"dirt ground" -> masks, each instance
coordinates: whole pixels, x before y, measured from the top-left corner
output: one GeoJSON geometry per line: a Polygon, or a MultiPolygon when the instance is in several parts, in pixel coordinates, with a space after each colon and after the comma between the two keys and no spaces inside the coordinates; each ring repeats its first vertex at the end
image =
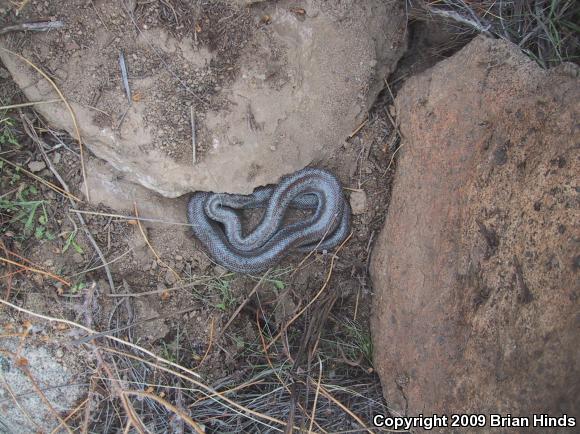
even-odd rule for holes
{"type": "MultiPolygon", "coordinates": [[[[78,144],[68,134],[51,128],[30,106],[0,111],[0,252],[5,261],[0,265],[0,288],[3,298],[19,308],[54,318],[66,319],[134,344],[201,375],[204,383],[219,391],[241,388],[233,397],[245,407],[300,426],[311,422],[305,409],[320,399],[315,421],[329,431],[358,430],[362,424],[368,426],[373,414],[387,412],[373,367],[368,322],[372,291],[367,277],[371,248],[386,215],[399,140],[391,103],[401,81],[464,44],[446,32],[428,39],[423,28],[413,26],[410,30],[411,47],[391,85],[382,91],[364,123],[321,165],[338,175],[354,208],[352,235],[339,251],[308,256],[292,255],[264,276],[238,276],[213,263],[199,247],[186,225],[175,222],[149,224],[120,216],[118,211],[83,203],[83,183],[78,144]],[[317,392],[309,377],[325,385],[332,397],[317,392]],[[71,195],[56,190],[54,186],[68,185],[71,195]],[[83,211],[84,225],[78,219],[78,210],[83,211]]],[[[128,426],[119,389],[136,389],[170,402],[204,426],[207,432],[273,430],[234,412],[226,412],[207,398],[201,408],[194,405],[201,399],[186,381],[109,351],[129,350],[121,345],[111,346],[107,338],[87,339],[86,334],[67,324],[43,336],[54,344],[47,350],[80,360],[69,381],[82,384],[85,391],[67,410],[59,408],[44,428],[49,431],[58,426],[58,411],[63,417],[81,405],[85,406],[70,418],[70,426],[90,426],[90,432],[112,432],[128,426]]],[[[127,2],[139,8],[141,21],[151,26],[167,25],[182,42],[201,37],[209,52],[218,54],[223,74],[202,74],[185,78],[203,101],[232,73],[228,69],[248,35],[239,30],[246,24],[242,15],[226,31],[196,32],[195,22],[174,26],[181,2],[127,2]]],[[[3,307],[1,321],[0,351],[13,355],[17,346],[33,345],[32,324],[45,324],[41,319],[3,307]]],[[[148,430],[154,431],[189,432],[160,401],[141,398],[132,402],[148,430]]],[[[170,156],[183,158],[185,150],[173,147],[186,127],[162,116],[150,120],[170,156]]],[[[25,97],[0,65],[0,105],[25,103],[25,97]]],[[[83,44],[83,27],[71,27],[74,37],[46,48],[60,57],[83,44]]],[[[107,64],[117,68],[117,60],[103,57],[103,67],[78,74],[91,74],[105,86],[119,86],[107,64]]],[[[202,21],[217,29],[229,10],[220,2],[201,11],[202,21]]],[[[143,71],[161,67],[159,58],[147,58],[138,50],[128,55],[142,59],[143,71]]],[[[52,16],[47,2],[32,2],[33,7],[52,16]]],[[[94,95],[79,95],[94,106],[94,95]]],[[[43,52],[31,60],[42,65],[43,52]]],[[[29,351],[27,363],[36,363],[29,351]]],[[[109,100],[111,111],[118,102],[109,100]]]]}

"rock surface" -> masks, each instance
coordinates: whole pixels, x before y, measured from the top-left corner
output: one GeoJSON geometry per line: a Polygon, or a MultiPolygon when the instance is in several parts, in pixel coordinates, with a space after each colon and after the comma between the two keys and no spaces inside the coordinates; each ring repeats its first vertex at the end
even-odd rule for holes
{"type": "MultiPolygon", "coordinates": [[[[167,197],[175,197],[196,190],[249,193],[256,186],[276,182],[281,175],[292,172],[335,152],[347,136],[362,121],[382,86],[382,80],[393,70],[405,47],[405,17],[402,5],[395,2],[325,0],[257,2],[243,8],[238,1],[208,2],[181,18],[191,20],[192,26],[170,26],[156,20],[159,14],[157,1],[139,5],[139,15],[117,2],[100,2],[94,6],[73,0],[60,2],[54,14],[67,23],[62,31],[0,39],[0,44],[16,49],[29,58],[38,56],[53,75],[74,109],[84,141],[92,152],[134,181],[167,197]],[[130,105],[121,79],[119,54],[123,52],[131,90],[130,105]],[[190,119],[193,110],[196,128],[196,155],[194,160],[190,119]],[[100,20],[95,19],[95,6],[100,20]]],[[[18,57],[0,50],[0,57],[29,100],[46,100],[57,97],[54,89],[18,57]]],[[[55,127],[74,133],[71,117],[63,104],[45,104],[35,107],[55,127]]],[[[51,4],[37,5],[39,16],[51,15],[51,4]]]]}
{"type": "Polygon", "coordinates": [[[374,249],[371,271],[375,292],[372,326],[376,368],[381,378],[385,397],[394,413],[422,414],[475,412],[526,415],[537,413],[577,416],[580,408],[580,319],[578,199],[580,90],[577,67],[568,64],[546,72],[508,43],[479,38],[450,58],[408,81],[399,93],[396,101],[404,142],[386,223],[374,249]]]}
{"type": "MultiPolygon", "coordinates": [[[[59,423],[54,412],[64,417],[74,409],[88,392],[88,375],[85,365],[89,359],[84,350],[69,351],[59,342],[70,341],[72,337],[68,329],[68,336],[47,324],[32,320],[30,332],[25,334],[25,325],[16,320],[14,313],[3,306],[0,312],[0,332],[3,336],[0,343],[0,433],[29,433],[58,431],[59,423]],[[43,398],[36,391],[36,387],[42,390],[51,407],[47,406],[43,398]]],[[[27,302],[36,305],[32,300],[47,302],[42,292],[38,294],[26,294],[27,302]]]]}

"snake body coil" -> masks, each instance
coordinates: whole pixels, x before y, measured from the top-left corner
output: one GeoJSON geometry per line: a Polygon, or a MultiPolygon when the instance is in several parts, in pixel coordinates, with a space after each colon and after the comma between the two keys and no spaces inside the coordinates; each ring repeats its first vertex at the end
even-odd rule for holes
{"type": "Polygon", "coordinates": [[[340,183],[335,176],[326,170],[311,168],[307,168],[286,176],[275,186],[260,187],[249,195],[226,194],[199,192],[194,193],[188,204],[188,219],[194,234],[205,247],[212,258],[221,265],[230,270],[243,273],[254,273],[266,270],[291,251],[327,250],[333,248],[347,237],[350,224],[350,208],[344,197],[340,183]],[[251,233],[244,235],[238,209],[265,208],[264,214],[260,222],[251,233]],[[287,225],[283,225],[286,214],[289,208],[312,210],[312,214],[302,220],[287,225]]]}

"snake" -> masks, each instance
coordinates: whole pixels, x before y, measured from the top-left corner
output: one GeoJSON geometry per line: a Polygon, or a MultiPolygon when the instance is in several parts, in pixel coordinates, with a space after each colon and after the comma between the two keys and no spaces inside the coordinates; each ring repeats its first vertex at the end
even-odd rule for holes
{"type": "Polygon", "coordinates": [[[199,191],[194,193],[189,200],[187,208],[188,221],[194,235],[205,248],[211,258],[218,264],[231,271],[247,274],[263,272],[276,264],[289,253],[294,252],[327,251],[340,244],[347,236],[350,229],[351,209],[342,191],[342,186],[334,174],[324,169],[308,167],[291,174],[283,176],[278,184],[259,187],[248,195],[206,192],[199,191]],[[246,233],[242,225],[241,214],[243,210],[264,208],[260,222],[250,231],[246,233]],[[290,209],[310,211],[307,216],[291,223],[285,223],[290,209]]]}

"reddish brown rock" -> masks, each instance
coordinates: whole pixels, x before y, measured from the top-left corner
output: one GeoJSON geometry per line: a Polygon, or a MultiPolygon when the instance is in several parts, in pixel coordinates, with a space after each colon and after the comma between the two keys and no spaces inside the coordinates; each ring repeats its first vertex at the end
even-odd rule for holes
{"type": "Polygon", "coordinates": [[[580,408],[580,337],[578,196],[580,93],[577,67],[566,65],[545,72],[508,43],[477,38],[460,52],[406,83],[396,100],[404,143],[387,220],[374,251],[371,271],[376,293],[372,323],[376,368],[381,378],[385,397],[394,412],[417,414],[476,412],[527,416],[535,412],[558,416],[564,413],[577,416],[580,408]]]}

